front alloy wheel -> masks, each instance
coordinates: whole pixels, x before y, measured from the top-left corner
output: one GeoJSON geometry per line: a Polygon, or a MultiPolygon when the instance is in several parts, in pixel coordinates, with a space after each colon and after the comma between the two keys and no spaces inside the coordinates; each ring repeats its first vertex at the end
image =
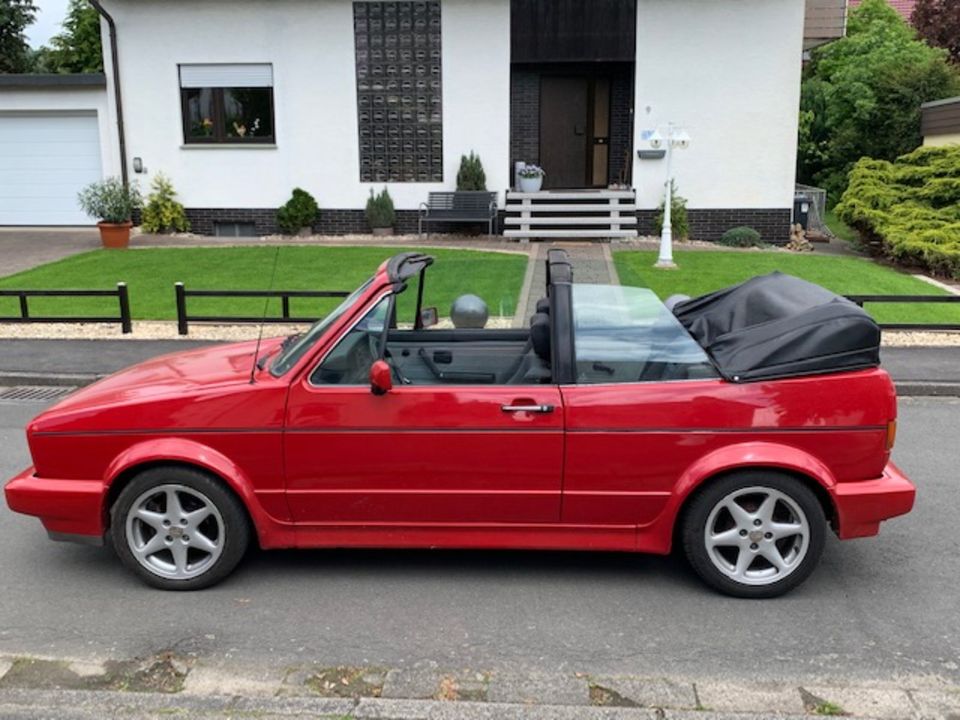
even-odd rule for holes
{"type": "Polygon", "coordinates": [[[111,514],[114,547],[123,562],[150,585],[163,589],[197,589],[214,584],[230,573],[242,557],[249,542],[249,527],[244,509],[235,496],[219,481],[199,471],[181,467],[152,468],[138,475],[124,488],[113,507],[111,514]]]}
{"type": "Polygon", "coordinates": [[[709,584],[725,593],[741,597],[772,597],[785,593],[805,580],[816,566],[823,548],[826,521],[818,500],[806,486],[793,477],[773,472],[743,472],[718,480],[706,487],[693,501],[686,515],[683,528],[684,547],[693,568],[709,584]]]}

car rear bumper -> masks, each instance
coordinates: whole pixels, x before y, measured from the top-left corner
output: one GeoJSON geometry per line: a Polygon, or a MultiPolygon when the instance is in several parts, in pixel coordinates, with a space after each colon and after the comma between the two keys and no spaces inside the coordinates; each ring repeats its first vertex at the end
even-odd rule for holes
{"type": "Polygon", "coordinates": [[[838,483],[833,490],[833,497],[837,510],[838,536],[842,539],[873,536],[878,534],[880,522],[909,512],[914,505],[916,488],[895,464],[889,462],[880,478],[856,482],[838,483]]]}
{"type": "Polygon", "coordinates": [[[6,503],[12,511],[40,518],[49,535],[56,540],[72,540],[94,544],[102,544],[104,525],[102,513],[104,486],[100,480],[65,480],[37,477],[34,468],[30,467],[9,481],[4,488],[6,503]]]}

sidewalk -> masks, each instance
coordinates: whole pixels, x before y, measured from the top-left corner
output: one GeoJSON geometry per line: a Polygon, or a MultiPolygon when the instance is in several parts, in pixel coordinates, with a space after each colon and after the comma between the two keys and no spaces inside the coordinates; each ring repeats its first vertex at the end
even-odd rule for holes
{"type": "Polygon", "coordinates": [[[291,667],[271,666],[268,659],[256,667],[236,666],[170,651],[147,657],[107,661],[28,657],[0,658],[0,717],[7,718],[196,717],[319,717],[358,720],[689,720],[756,720],[841,715],[858,718],[937,720],[955,720],[960,709],[960,688],[931,676],[882,681],[848,681],[799,676],[772,683],[720,678],[656,678],[628,675],[597,675],[585,672],[529,672],[517,670],[442,670],[433,662],[406,668],[323,666],[307,663],[291,667]]]}
{"type": "MultiPolygon", "coordinates": [[[[0,385],[80,385],[159,355],[206,346],[210,342],[183,340],[170,341],[126,340],[9,340],[0,340],[0,385]]],[[[882,366],[891,374],[901,395],[933,395],[960,396],[960,347],[884,347],[881,351],[882,366]]],[[[538,296],[535,291],[529,294],[533,304],[538,296]]],[[[599,264],[596,271],[601,272],[603,268],[599,264]]]]}

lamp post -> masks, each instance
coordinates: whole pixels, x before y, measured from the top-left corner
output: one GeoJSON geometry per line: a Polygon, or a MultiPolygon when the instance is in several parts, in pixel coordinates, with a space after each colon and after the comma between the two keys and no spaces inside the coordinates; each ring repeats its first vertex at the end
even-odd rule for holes
{"type": "Polygon", "coordinates": [[[681,128],[669,125],[665,136],[656,131],[651,136],[649,140],[652,149],[658,149],[665,144],[667,171],[665,186],[664,210],[659,255],[654,267],[661,268],[677,268],[672,256],[672,152],[674,148],[685,149],[690,145],[690,138],[687,132],[681,128]]]}

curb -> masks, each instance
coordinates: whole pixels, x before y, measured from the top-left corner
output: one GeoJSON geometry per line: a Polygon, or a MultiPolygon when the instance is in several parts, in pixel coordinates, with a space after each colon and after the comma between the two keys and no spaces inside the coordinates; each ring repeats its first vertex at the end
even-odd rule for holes
{"type": "MultiPolygon", "coordinates": [[[[101,374],[34,373],[0,371],[0,387],[17,386],[42,386],[81,387],[92,383],[105,376],[101,374]]],[[[895,381],[896,393],[902,397],[960,397],[960,381],[935,381],[909,380],[907,381],[895,381]]]]}

